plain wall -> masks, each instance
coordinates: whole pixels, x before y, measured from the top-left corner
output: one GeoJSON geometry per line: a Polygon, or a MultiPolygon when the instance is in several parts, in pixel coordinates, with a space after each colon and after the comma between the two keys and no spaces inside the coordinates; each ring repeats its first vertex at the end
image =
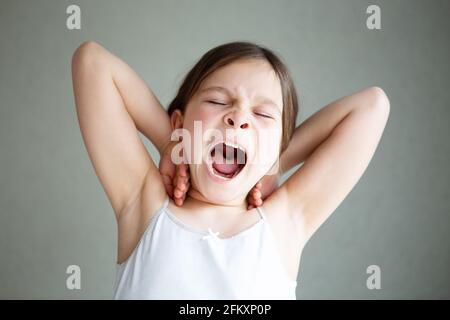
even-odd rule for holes
{"type": "MultiPolygon", "coordinates": [[[[249,40],[271,48],[284,59],[293,76],[301,98],[301,110],[298,121],[302,121],[332,100],[373,85],[383,87],[391,102],[390,118],[378,148],[366,172],[351,193],[307,244],[301,259],[297,299],[337,299],[450,298],[449,195],[449,100],[449,23],[450,2],[445,0],[362,1],[358,0],[259,1],[255,0],[211,1],[204,0],[178,1],[22,1],[3,1],[0,13],[0,260],[0,298],[65,298],[111,298],[115,272],[117,232],[112,209],[89,160],[77,122],[72,89],[70,63],[73,52],[84,40],[95,40],[131,65],[147,82],[165,107],[173,97],[184,74],[210,48],[229,41],[249,40]],[[66,285],[66,267],[73,264],[81,266],[81,290],[67,290],[66,285]],[[66,9],[72,3],[81,7],[81,30],[68,30],[66,9]],[[381,30],[368,30],[366,9],[372,3],[381,7],[381,30]],[[366,286],[368,265],[378,265],[381,269],[381,290],[369,290],[366,286]]],[[[159,157],[148,140],[143,138],[154,159],[159,157]]]]}

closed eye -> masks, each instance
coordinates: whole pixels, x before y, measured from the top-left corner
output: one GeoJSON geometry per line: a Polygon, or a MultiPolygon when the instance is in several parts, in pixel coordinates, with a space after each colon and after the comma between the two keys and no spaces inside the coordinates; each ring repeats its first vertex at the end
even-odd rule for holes
{"type": "Polygon", "coordinates": [[[206,101],[209,103],[217,105],[227,105],[225,103],[221,103],[216,101],[206,101]]]}
{"type": "Polygon", "coordinates": [[[256,115],[262,117],[266,118],[273,119],[273,117],[269,115],[261,113],[255,112],[256,115]]]}

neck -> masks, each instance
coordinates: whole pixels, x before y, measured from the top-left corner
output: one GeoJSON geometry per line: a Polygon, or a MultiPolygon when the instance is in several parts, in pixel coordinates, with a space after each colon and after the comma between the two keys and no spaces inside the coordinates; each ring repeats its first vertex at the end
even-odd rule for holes
{"type": "Polygon", "coordinates": [[[245,198],[241,199],[237,199],[232,201],[230,201],[225,204],[212,202],[207,199],[199,192],[195,189],[191,188],[186,196],[183,206],[189,207],[194,206],[199,209],[206,208],[204,209],[214,207],[216,213],[226,213],[227,215],[234,214],[239,214],[243,212],[247,211],[247,204],[245,198]]]}

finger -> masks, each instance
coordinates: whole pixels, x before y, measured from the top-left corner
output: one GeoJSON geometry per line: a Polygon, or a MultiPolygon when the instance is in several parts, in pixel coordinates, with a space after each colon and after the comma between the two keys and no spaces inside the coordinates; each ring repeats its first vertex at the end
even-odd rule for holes
{"type": "Polygon", "coordinates": [[[175,187],[174,193],[174,197],[177,198],[182,198],[182,197],[184,193],[184,192],[177,187],[176,189],[175,187]]]}
{"type": "Polygon", "coordinates": [[[177,165],[178,175],[182,177],[186,177],[187,175],[187,169],[185,164],[180,164],[178,167],[177,165]]]}
{"type": "Polygon", "coordinates": [[[183,181],[179,181],[179,183],[177,185],[177,189],[183,192],[183,193],[187,190],[186,185],[187,184],[183,181]]]}
{"type": "Polygon", "coordinates": [[[190,175],[189,168],[187,165],[183,165],[184,169],[182,169],[184,175],[183,176],[184,179],[188,180],[190,179],[190,175]]]}
{"type": "Polygon", "coordinates": [[[174,196],[178,198],[182,198],[183,195],[186,194],[187,190],[187,184],[185,183],[180,183],[175,187],[174,192],[174,196]]]}
{"type": "Polygon", "coordinates": [[[188,179],[186,178],[181,178],[177,180],[177,184],[176,187],[180,189],[180,190],[184,192],[188,190],[187,186],[188,184],[188,179]]]}
{"type": "Polygon", "coordinates": [[[262,188],[262,184],[263,183],[259,182],[255,185],[256,188],[261,189],[262,188]]]}
{"type": "Polygon", "coordinates": [[[174,201],[177,206],[182,206],[182,199],[178,198],[175,198],[174,201]]]}
{"type": "Polygon", "coordinates": [[[257,189],[255,189],[252,194],[255,199],[259,198],[263,197],[262,196],[261,192],[257,189]]]}
{"type": "Polygon", "coordinates": [[[175,197],[175,201],[178,206],[182,206],[185,200],[186,195],[185,193],[182,197],[176,198],[175,197]]]}
{"type": "Polygon", "coordinates": [[[183,184],[187,184],[188,180],[189,182],[189,177],[185,176],[180,176],[182,177],[178,177],[178,181],[183,184]]]}
{"type": "Polygon", "coordinates": [[[183,195],[181,204],[183,204],[186,198],[186,193],[183,194],[185,195],[183,195]]]}
{"type": "Polygon", "coordinates": [[[261,199],[257,199],[256,201],[255,199],[255,205],[257,206],[261,206],[263,202],[262,201],[261,199]]]}
{"type": "Polygon", "coordinates": [[[175,179],[174,179],[176,183],[175,184],[179,183],[178,182],[178,181],[187,182],[185,181],[189,180],[189,175],[186,171],[182,171],[184,170],[180,168],[181,165],[177,167],[177,174],[175,175],[175,179]]]}

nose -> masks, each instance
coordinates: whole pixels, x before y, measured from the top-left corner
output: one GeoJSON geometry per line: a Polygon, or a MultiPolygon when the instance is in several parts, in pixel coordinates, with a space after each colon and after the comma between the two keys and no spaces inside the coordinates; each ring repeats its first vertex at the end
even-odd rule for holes
{"type": "Polygon", "coordinates": [[[226,115],[225,114],[224,120],[225,124],[234,128],[248,129],[249,127],[249,123],[246,118],[241,112],[235,111],[231,112],[226,115]]]}

